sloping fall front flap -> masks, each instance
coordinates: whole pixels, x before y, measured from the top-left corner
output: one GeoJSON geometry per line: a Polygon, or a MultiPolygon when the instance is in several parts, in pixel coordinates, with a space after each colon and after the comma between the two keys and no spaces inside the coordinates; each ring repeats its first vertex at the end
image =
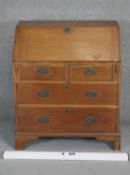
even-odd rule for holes
{"type": "Polygon", "coordinates": [[[21,22],[17,25],[16,30],[14,49],[14,61],[119,61],[120,57],[119,52],[119,27],[117,22],[109,22],[111,21],[105,22],[87,22],[82,22],[21,22]]]}

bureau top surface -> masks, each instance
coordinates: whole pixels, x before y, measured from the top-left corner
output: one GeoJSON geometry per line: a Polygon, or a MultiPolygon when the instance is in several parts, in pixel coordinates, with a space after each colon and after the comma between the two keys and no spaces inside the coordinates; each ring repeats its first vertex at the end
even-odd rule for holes
{"type": "Polygon", "coordinates": [[[16,30],[14,48],[14,53],[13,57],[14,61],[120,61],[119,42],[119,27],[117,22],[115,21],[72,21],[74,22],[68,21],[63,22],[59,21],[55,22],[47,21],[41,22],[43,21],[22,21],[17,25],[16,30]]]}

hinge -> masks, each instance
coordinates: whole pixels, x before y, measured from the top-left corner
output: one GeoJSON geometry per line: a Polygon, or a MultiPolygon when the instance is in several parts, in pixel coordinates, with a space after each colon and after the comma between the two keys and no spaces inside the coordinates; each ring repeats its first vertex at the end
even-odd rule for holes
{"type": "Polygon", "coordinates": [[[15,73],[18,73],[19,71],[19,65],[16,65],[15,68],[15,73]]]}
{"type": "Polygon", "coordinates": [[[16,65],[15,68],[15,72],[18,73],[20,69],[20,65],[16,65]]]}
{"type": "Polygon", "coordinates": [[[115,73],[119,73],[119,66],[116,64],[115,63],[114,70],[115,68],[115,73]]]}
{"type": "Polygon", "coordinates": [[[14,65],[14,69],[15,73],[14,71],[15,75],[14,75],[17,80],[21,79],[20,78],[20,75],[21,65],[17,64],[14,65]]]}

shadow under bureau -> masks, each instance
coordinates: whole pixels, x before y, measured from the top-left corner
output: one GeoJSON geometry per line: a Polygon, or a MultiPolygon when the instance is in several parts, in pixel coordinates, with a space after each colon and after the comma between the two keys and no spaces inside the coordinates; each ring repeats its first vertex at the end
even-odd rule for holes
{"type": "Polygon", "coordinates": [[[117,21],[90,21],[68,22],[70,21],[61,22],[23,21],[18,24],[16,28],[13,62],[14,85],[16,108],[16,128],[15,145],[16,149],[23,149],[27,142],[42,137],[80,137],[89,138],[93,137],[99,140],[113,142],[114,148],[120,149],[119,119],[120,97],[120,66],[119,43],[119,27],[117,21]]]}

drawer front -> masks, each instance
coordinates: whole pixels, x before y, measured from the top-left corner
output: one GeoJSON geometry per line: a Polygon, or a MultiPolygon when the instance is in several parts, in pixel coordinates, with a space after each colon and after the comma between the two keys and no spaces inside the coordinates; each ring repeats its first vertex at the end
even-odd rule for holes
{"type": "Polygon", "coordinates": [[[103,132],[116,132],[117,128],[117,109],[109,109],[81,108],[76,108],[50,107],[46,108],[36,107],[32,108],[26,107],[22,107],[18,108],[18,131],[21,132],[25,131],[26,132],[88,132],[92,133],[103,132]]]}
{"type": "Polygon", "coordinates": [[[61,83],[62,84],[37,83],[17,83],[16,85],[17,99],[18,104],[97,104],[110,105],[108,104],[114,105],[118,103],[118,84],[106,83],[108,84],[93,84],[95,83],[87,84],[71,84],[68,86],[61,83]]]}
{"type": "Polygon", "coordinates": [[[69,72],[70,80],[73,81],[109,81],[113,80],[113,69],[112,71],[113,66],[108,64],[103,65],[101,64],[99,65],[93,64],[89,65],[74,65],[70,66],[69,72]]]}
{"type": "Polygon", "coordinates": [[[65,65],[63,64],[55,64],[39,63],[26,63],[22,64],[22,63],[20,64],[15,64],[15,67],[16,79],[23,80],[46,80],[44,81],[51,80],[57,80],[61,81],[65,80],[65,65]]]}

